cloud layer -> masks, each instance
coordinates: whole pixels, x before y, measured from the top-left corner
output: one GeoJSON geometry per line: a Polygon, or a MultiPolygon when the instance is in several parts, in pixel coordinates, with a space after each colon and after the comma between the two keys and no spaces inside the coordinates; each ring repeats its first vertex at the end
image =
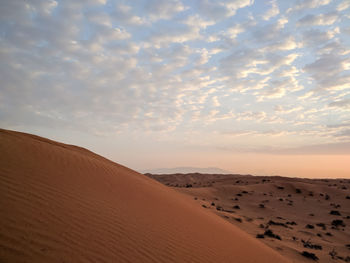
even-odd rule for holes
{"type": "Polygon", "coordinates": [[[126,1],[118,0],[58,1],[35,0],[21,1],[4,1],[0,10],[0,78],[0,122],[2,127],[41,127],[51,129],[63,128],[99,135],[122,133],[127,134],[148,133],[160,140],[201,147],[205,145],[214,147],[226,145],[249,149],[254,145],[263,149],[270,144],[274,147],[308,149],[308,145],[332,145],[332,152],[344,153],[341,143],[350,141],[349,126],[343,125],[350,122],[350,5],[340,0],[307,1],[199,0],[184,1],[178,0],[126,1]]]}

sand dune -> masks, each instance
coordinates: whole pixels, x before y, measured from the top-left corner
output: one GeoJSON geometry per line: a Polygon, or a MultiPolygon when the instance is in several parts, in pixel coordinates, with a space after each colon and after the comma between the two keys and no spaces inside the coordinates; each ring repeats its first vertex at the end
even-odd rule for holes
{"type": "Polygon", "coordinates": [[[97,155],[85,149],[52,141],[32,135],[0,129],[0,262],[144,262],[288,262],[284,258],[267,246],[221,218],[198,206],[192,199],[140,174],[97,155]]]}
{"type": "Polygon", "coordinates": [[[350,179],[307,179],[273,176],[269,177],[233,175],[212,175],[198,174],[147,175],[171,187],[182,193],[186,193],[194,198],[199,206],[218,215],[234,225],[239,227],[253,237],[257,237],[263,242],[281,254],[297,262],[310,262],[311,259],[300,255],[305,251],[313,254],[318,258],[318,262],[350,262],[350,179]],[[264,233],[270,230],[276,237],[269,236],[271,232],[264,233]]]}

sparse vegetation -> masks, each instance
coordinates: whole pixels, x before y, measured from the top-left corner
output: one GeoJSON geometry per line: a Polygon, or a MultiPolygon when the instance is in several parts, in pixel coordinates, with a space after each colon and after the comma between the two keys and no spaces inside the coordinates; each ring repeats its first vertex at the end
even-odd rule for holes
{"type": "Polygon", "coordinates": [[[276,234],[274,234],[272,230],[268,229],[264,232],[265,237],[266,236],[280,240],[282,240],[280,236],[276,234]]]}
{"type": "Polygon", "coordinates": [[[305,257],[313,260],[316,261],[319,259],[315,254],[307,251],[303,251],[302,253],[301,251],[301,255],[305,257]]]}
{"type": "Polygon", "coordinates": [[[305,228],[310,229],[314,229],[314,225],[310,224],[307,224],[305,227],[305,228]]]}
{"type": "Polygon", "coordinates": [[[311,240],[303,241],[305,240],[301,240],[303,244],[304,247],[307,248],[318,250],[322,250],[322,246],[321,245],[313,244],[309,241],[311,240]]]}
{"type": "Polygon", "coordinates": [[[220,206],[216,206],[216,210],[221,211],[224,209],[220,206]]]}
{"type": "Polygon", "coordinates": [[[340,226],[345,227],[345,222],[344,224],[343,220],[337,219],[338,220],[333,220],[331,224],[335,227],[339,227],[340,226]]]}
{"type": "Polygon", "coordinates": [[[232,218],[238,222],[242,223],[242,219],[240,218],[232,218]]]}
{"type": "Polygon", "coordinates": [[[282,226],[287,228],[287,225],[281,222],[276,222],[272,220],[270,220],[267,224],[269,225],[282,226]]]}
{"type": "Polygon", "coordinates": [[[332,210],[331,209],[330,214],[333,215],[341,216],[340,212],[336,210],[332,210]]]}

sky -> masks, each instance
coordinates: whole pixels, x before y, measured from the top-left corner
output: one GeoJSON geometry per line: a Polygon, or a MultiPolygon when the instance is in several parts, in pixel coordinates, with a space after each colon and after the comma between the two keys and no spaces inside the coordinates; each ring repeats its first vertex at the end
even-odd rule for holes
{"type": "Polygon", "coordinates": [[[217,167],[237,173],[305,177],[350,177],[350,0],[292,0],[288,1],[242,0],[66,0],[0,0],[0,127],[33,133],[56,140],[82,146],[138,171],[155,168],[184,166],[203,167],[217,167]]]}

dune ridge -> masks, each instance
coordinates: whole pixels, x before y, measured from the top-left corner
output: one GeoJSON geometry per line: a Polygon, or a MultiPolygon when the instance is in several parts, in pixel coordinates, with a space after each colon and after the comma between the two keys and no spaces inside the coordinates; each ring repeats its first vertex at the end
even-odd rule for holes
{"type": "Polygon", "coordinates": [[[255,240],[242,231],[216,216],[200,208],[189,198],[149,178],[80,147],[68,145],[28,134],[4,130],[0,131],[0,262],[288,262],[283,257],[265,245],[255,240]]]}

